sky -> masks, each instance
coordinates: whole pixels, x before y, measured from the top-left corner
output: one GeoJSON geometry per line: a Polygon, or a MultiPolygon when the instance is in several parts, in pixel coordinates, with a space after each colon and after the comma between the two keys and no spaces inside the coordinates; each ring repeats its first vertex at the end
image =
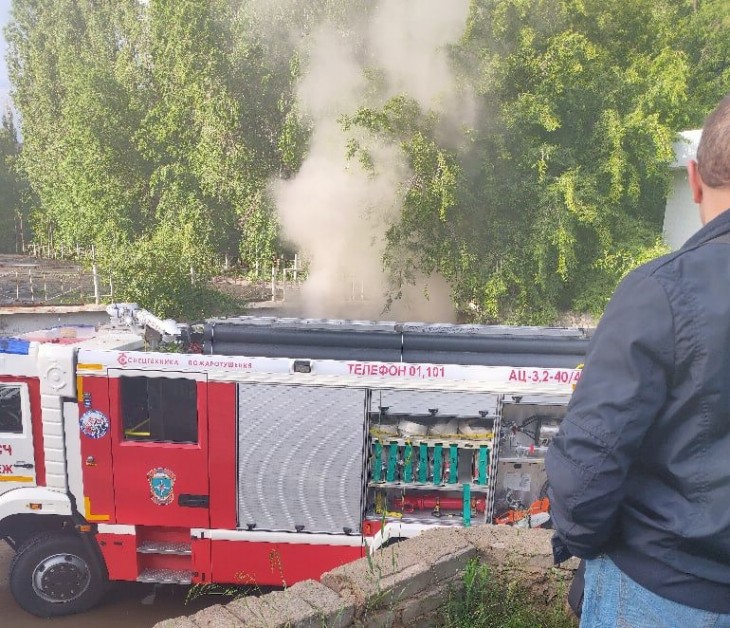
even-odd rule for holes
{"type": "MultiPolygon", "coordinates": [[[[9,103],[9,95],[10,85],[8,80],[5,59],[6,44],[5,43],[4,34],[0,31],[0,109],[4,109],[6,103],[9,103]]],[[[11,0],[0,0],[0,29],[3,29],[9,18],[11,0]]]]}

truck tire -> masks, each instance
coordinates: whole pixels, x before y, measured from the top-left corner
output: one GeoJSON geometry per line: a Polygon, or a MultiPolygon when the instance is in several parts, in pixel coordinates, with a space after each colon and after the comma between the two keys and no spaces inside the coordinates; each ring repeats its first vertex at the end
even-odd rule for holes
{"type": "Polygon", "coordinates": [[[54,532],[44,532],[31,538],[19,548],[10,566],[10,589],[17,603],[26,611],[37,616],[46,618],[72,614],[87,610],[96,604],[105,591],[105,578],[80,538],[69,534],[54,532]]]}

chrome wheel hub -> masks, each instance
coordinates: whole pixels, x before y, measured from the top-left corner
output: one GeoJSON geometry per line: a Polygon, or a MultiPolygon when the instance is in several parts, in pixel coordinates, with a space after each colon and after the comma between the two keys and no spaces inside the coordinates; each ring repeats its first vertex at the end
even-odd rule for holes
{"type": "Polygon", "coordinates": [[[87,563],[78,556],[71,554],[58,554],[45,559],[37,565],[33,573],[32,580],[33,589],[38,596],[49,603],[66,603],[74,600],[81,596],[88,588],[90,583],[90,572],[87,563]]]}

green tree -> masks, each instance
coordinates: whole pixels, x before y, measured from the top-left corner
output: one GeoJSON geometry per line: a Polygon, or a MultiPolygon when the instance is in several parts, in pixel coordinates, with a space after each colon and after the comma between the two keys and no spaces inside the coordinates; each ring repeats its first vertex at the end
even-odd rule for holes
{"type": "Polygon", "coordinates": [[[730,25],[730,5],[722,0],[693,0],[690,7],[685,8],[685,16],[679,25],[682,45],[687,54],[691,69],[688,84],[689,103],[682,124],[683,128],[696,128],[701,126],[704,118],[715,106],[724,95],[730,92],[730,39],[727,35],[730,25]]]}
{"type": "Polygon", "coordinates": [[[676,22],[682,17],[670,2],[639,1],[473,0],[467,31],[454,53],[463,81],[474,87],[481,111],[463,150],[448,149],[437,133],[439,118],[434,112],[419,112],[407,98],[392,100],[380,111],[363,110],[354,122],[398,140],[415,174],[407,183],[406,201],[401,221],[390,230],[389,262],[428,270],[437,269],[453,283],[456,302],[469,305],[479,320],[546,324],[566,308],[600,313],[619,278],[635,263],[658,251],[673,136],[687,106],[688,63],[676,40],[676,22]]]}
{"type": "MultiPolygon", "coordinates": [[[[56,3],[14,0],[12,21],[7,31],[10,73],[16,90],[16,105],[23,118],[25,147],[21,164],[39,200],[34,214],[37,237],[48,243],[95,245],[101,263],[114,270],[120,292],[137,281],[116,262],[136,241],[146,251],[149,267],[169,266],[169,260],[181,258],[177,276],[188,276],[191,265],[202,282],[210,275],[219,256],[253,250],[270,259],[276,239],[276,224],[263,190],[271,173],[281,170],[279,135],[292,103],[290,78],[273,79],[264,50],[249,33],[230,3],[154,0],[143,4],[134,0],[60,0],[56,3]]],[[[158,275],[162,292],[172,274],[158,275]]]]}
{"type": "MultiPolygon", "coordinates": [[[[470,129],[457,127],[447,112],[424,110],[409,93],[384,100],[381,67],[367,67],[370,89],[359,110],[341,119],[353,142],[342,153],[367,165],[370,140],[398,146],[411,172],[402,182],[403,212],[387,228],[386,263],[397,287],[420,273],[438,271],[452,283],[454,300],[481,321],[547,322],[565,308],[599,313],[620,277],[633,265],[661,251],[660,236],[672,141],[677,130],[696,125],[729,86],[727,28],[730,10],[721,0],[677,3],[664,0],[473,0],[463,39],[449,50],[461,89],[477,98],[477,115],[470,129]]],[[[312,124],[297,99],[297,84],[310,63],[306,43],[322,23],[334,24],[364,59],[369,56],[360,27],[375,5],[365,0],[266,1],[192,0],[13,0],[12,20],[7,30],[9,70],[23,127],[23,151],[12,157],[33,191],[34,237],[42,242],[95,245],[103,265],[113,274],[118,292],[166,315],[178,315],[224,254],[249,264],[272,259],[283,248],[267,185],[273,176],[287,178],[296,174],[307,153],[312,124]],[[191,265],[199,283],[190,282],[191,265]]]]}
{"type": "Polygon", "coordinates": [[[677,11],[670,2],[610,0],[606,2],[530,1],[497,0],[493,2],[475,2],[465,47],[481,55],[480,78],[491,77],[479,92],[491,102],[497,96],[489,135],[482,135],[484,173],[485,242],[494,242],[490,225],[497,224],[501,246],[496,246],[482,302],[488,316],[531,322],[546,322],[559,310],[574,309],[599,313],[625,268],[609,260],[642,258],[644,249],[653,248],[660,234],[674,131],[686,100],[687,62],[673,40],[677,11]],[[489,37],[489,50],[483,51],[483,37],[489,37]]]}
{"type": "Polygon", "coordinates": [[[34,214],[37,237],[50,243],[111,245],[127,241],[139,232],[144,210],[144,165],[131,141],[140,115],[131,105],[129,95],[117,78],[117,61],[124,58],[125,38],[118,37],[120,21],[124,13],[116,3],[99,3],[88,0],[60,0],[51,4],[26,0],[13,3],[13,20],[7,30],[9,69],[15,90],[15,104],[22,116],[24,148],[21,163],[38,198],[38,205],[34,214]]]}
{"type": "Polygon", "coordinates": [[[17,163],[21,148],[19,142],[12,112],[8,108],[3,115],[0,130],[0,252],[9,253],[17,253],[21,251],[25,240],[30,241],[31,233],[24,230],[29,229],[27,211],[27,186],[17,167],[17,163]]]}

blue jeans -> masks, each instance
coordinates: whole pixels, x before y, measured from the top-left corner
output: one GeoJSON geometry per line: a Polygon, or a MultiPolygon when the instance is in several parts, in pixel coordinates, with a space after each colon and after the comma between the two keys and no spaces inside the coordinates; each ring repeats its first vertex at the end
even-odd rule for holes
{"type": "Polygon", "coordinates": [[[718,614],[686,606],[663,598],[647,590],[622,573],[607,556],[603,555],[595,559],[586,561],[585,584],[585,593],[580,628],[730,628],[730,614],[718,614]]]}

